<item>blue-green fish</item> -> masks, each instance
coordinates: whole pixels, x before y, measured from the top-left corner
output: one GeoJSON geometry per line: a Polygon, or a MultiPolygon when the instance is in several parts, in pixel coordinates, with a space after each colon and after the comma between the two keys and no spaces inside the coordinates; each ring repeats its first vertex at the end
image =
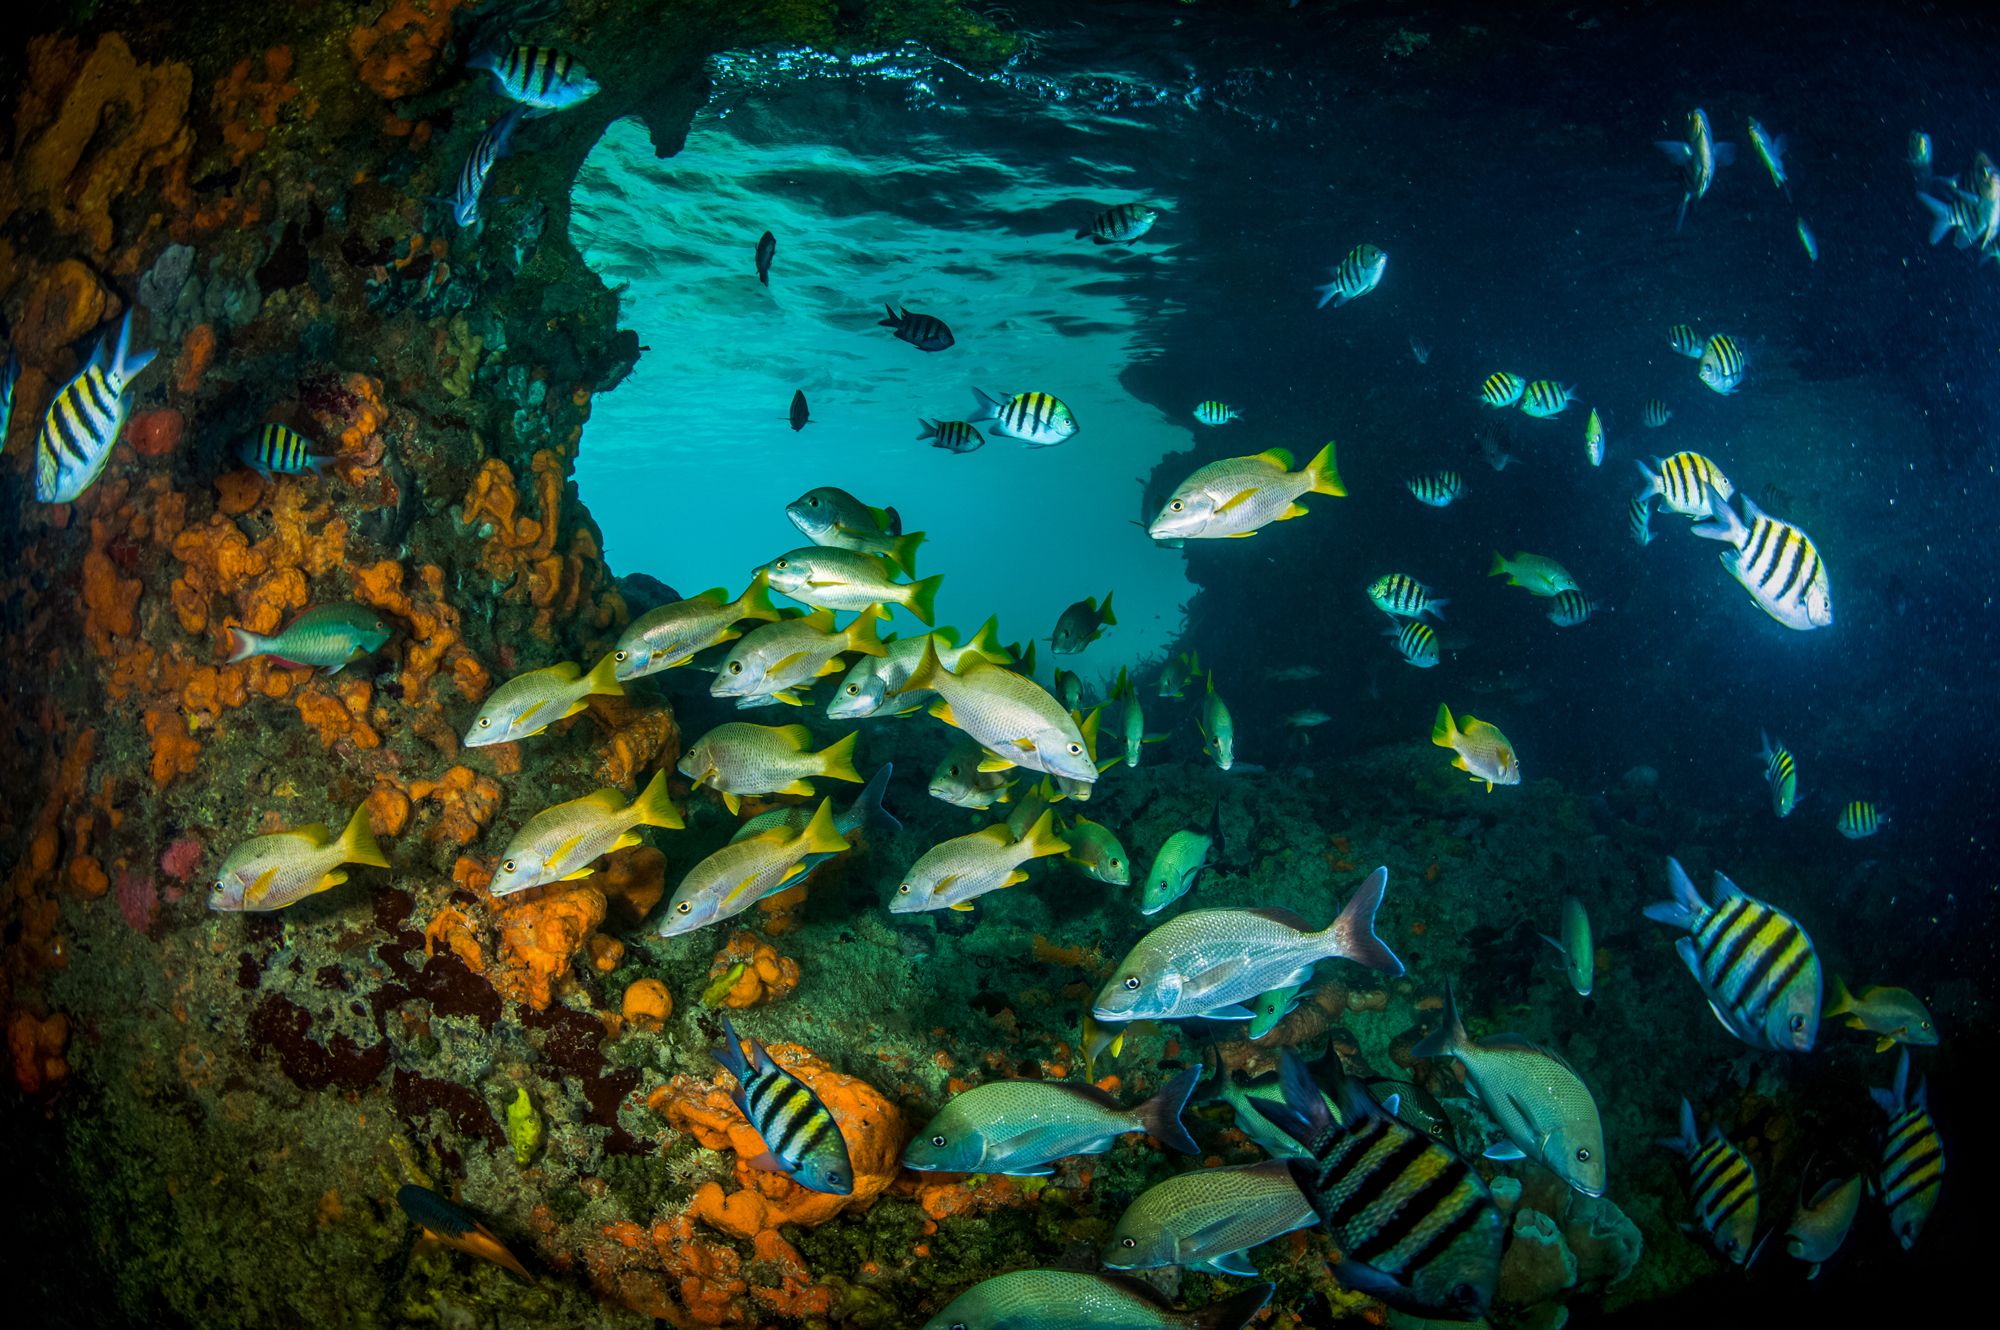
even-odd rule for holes
{"type": "Polygon", "coordinates": [[[1819,248],[1815,235],[1804,218],[1801,216],[1796,219],[1796,232],[1810,262],[1816,263],[1819,257],[1819,248]]]}
{"type": "Polygon", "coordinates": [[[1420,668],[1433,668],[1440,662],[1441,656],[1439,643],[1435,632],[1428,624],[1412,619],[1382,630],[1382,635],[1393,639],[1398,651],[1410,665],[1420,668]]]}
{"type": "Polygon", "coordinates": [[[1890,1118],[1876,1175],[1876,1188],[1889,1215],[1892,1230],[1905,1251],[1913,1247],[1938,1198],[1946,1165],[1941,1139],[1927,1106],[1927,1083],[1920,1080],[1914,1095],[1908,1093],[1909,1055],[1907,1047],[1900,1052],[1897,1072],[1891,1088],[1870,1090],[1871,1096],[1890,1118]]]}
{"type": "Polygon", "coordinates": [[[1871,801],[1852,801],[1842,809],[1837,822],[1837,828],[1841,835],[1849,839],[1859,839],[1873,836],[1889,823],[1889,816],[1880,813],[1871,801]]]}
{"type": "Polygon", "coordinates": [[[269,656],[282,663],[314,667],[329,675],[378,651],[391,635],[391,626],[381,612],[354,604],[344,603],[312,608],[300,614],[275,635],[264,636],[236,626],[231,626],[232,650],[228,658],[231,663],[259,656],[269,656]]]}
{"type": "Polygon", "coordinates": [[[1306,1148],[1308,1157],[1290,1163],[1295,1180],[1334,1242],[1333,1275],[1343,1284],[1416,1316],[1477,1321],[1490,1309],[1498,1280],[1504,1221],[1483,1179],[1454,1151],[1389,1114],[1358,1082],[1331,1068],[1339,1114],[1331,1114],[1298,1055],[1286,1048],[1279,1057],[1284,1102],[1257,1106],[1306,1148]]]}
{"type": "Polygon", "coordinates": [[[1053,654],[1078,654],[1101,636],[1103,627],[1117,625],[1112,606],[1113,593],[1108,591],[1101,603],[1090,597],[1071,605],[1060,615],[1051,637],[1051,646],[1053,654]]]}
{"type": "Polygon", "coordinates": [[[1761,734],[1760,756],[1765,764],[1765,775],[1771,793],[1774,815],[1781,819],[1787,817],[1795,806],[1797,799],[1797,774],[1795,757],[1779,740],[1774,740],[1767,734],[1761,734]]]}
{"type": "Polygon", "coordinates": [[[1647,918],[1684,930],[1690,935],[1676,940],[1676,949],[1725,1029],[1752,1047],[1804,1053],[1812,1049],[1821,1012],[1821,969],[1811,939],[1792,917],[1750,896],[1719,872],[1713,878],[1718,903],[1710,908],[1675,859],[1667,859],[1672,900],[1645,907],[1647,918]]]}
{"type": "Polygon", "coordinates": [[[1198,421],[1208,426],[1218,426],[1243,418],[1235,408],[1224,402],[1209,400],[1198,404],[1193,413],[1198,421]]]}
{"type": "Polygon", "coordinates": [[[1594,944],[1591,926],[1583,903],[1573,894],[1564,899],[1560,937],[1543,934],[1543,939],[1556,949],[1563,958],[1565,973],[1578,996],[1591,996],[1594,982],[1594,944]]]}
{"type": "Polygon", "coordinates": [[[1745,1154],[1711,1125],[1706,1141],[1701,1141],[1691,1104],[1683,1097],[1680,1116],[1681,1136],[1662,1140],[1660,1144],[1683,1155],[1689,1162],[1690,1197],[1698,1226],[1708,1235],[1718,1254],[1735,1264],[1745,1265],[1754,1251],[1759,1207],[1759,1184],[1755,1169],[1745,1154]]]}
{"type": "Polygon", "coordinates": [[[1669,328],[1669,344],[1676,353],[1691,359],[1699,359],[1702,353],[1703,340],[1691,325],[1677,324],[1669,328]]]}
{"type": "Polygon", "coordinates": [[[1463,481],[1459,472],[1446,470],[1417,477],[1406,482],[1408,490],[1421,502],[1428,506],[1440,508],[1448,506],[1459,497],[1463,490],[1463,481]]]}
{"type": "Polygon", "coordinates": [[[1783,162],[1785,143],[1784,136],[1771,136],[1755,118],[1751,116],[1747,123],[1747,133],[1753,147],[1776,187],[1784,190],[1789,195],[1788,179],[1783,162]]]}
{"type": "Polygon", "coordinates": [[[1439,597],[1427,586],[1408,574],[1398,572],[1383,575],[1370,584],[1367,594],[1376,607],[1393,618],[1416,619],[1428,615],[1443,621],[1443,606],[1450,603],[1448,598],[1439,597]]]}
{"type": "Polygon", "coordinates": [[[1142,705],[1137,688],[1123,666],[1111,693],[1112,700],[1118,704],[1119,733],[1123,741],[1123,758],[1128,768],[1136,769],[1140,764],[1146,738],[1142,705]]]}
{"type": "Polygon", "coordinates": [[[1075,1330],[1079,1326],[1103,1330],[1241,1330],[1267,1303],[1275,1285],[1262,1283],[1194,1310],[1177,1310],[1150,1286],[1131,1278],[1031,1268],[992,1277],[960,1294],[923,1325],[923,1330],[1075,1330]]]}
{"type": "Polygon", "coordinates": [[[1490,1159],[1529,1158],[1543,1165],[1585,1196],[1602,1196],[1607,1180],[1607,1159],[1600,1114],[1589,1089],[1575,1070],[1556,1053],[1514,1034],[1496,1034],[1474,1040],[1464,1028],[1452,987],[1448,982],[1441,1027],[1414,1046],[1411,1053],[1418,1058],[1454,1058],[1460,1062],[1483,1107],[1501,1129],[1512,1149],[1488,1149],[1490,1159]]]}
{"type": "Polygon", "coordinates": [[[954,1096],[911,1140],[903,1153],[903,1166],[920,1171],[1043,1176],[1053,1172],[1052,1163],[1068,1157],[1104,1153],[1121,1135],[1143,1131],[1181,1154],[1198,1155],[1200,1150],[1181,1121],[1182,1109],[1201,1076],[1200,1067],[1188,1067],[1151,1098],[1127,1108],[1094,1086],[1034,1080],[991,1081],[954,1096]]]}
{"type": "Polygon", "coordinates": [[[727,1014],[723,1015],[724,1041],[710,1049],[712,1058],[737,1081],[729,1096],[767,1146],[767,1154],[752,1163],[784,1174],[807,1189],[833,1195],[851,1195],[854,1176],[845,1140],[833,1115],[805,1083],[777,1064],[758,1040],[748,1040],[752,1056],[748,1060],[727,1014]]]}
{"type": "Polygon", "coordinates": [[[1356,246],[1331,272],[1333,281],[1314,288],[1319,297],[1317,307],[1322,308],[1331,302],[1336,308],[1377,288],[1386,269],[1387,255],[1372,243],[1356,246]]]}
{"type": "Polygon", "coordinates": [[[1899,1044],[1933,1046],[1939,1043],[1939,1035],[1930,1013],[1921,1000],[1906,989],[1875,985],[1865,986],[1858,995],[1850,991],[1837,974],[1833,982],[1833,998],[1821,1015],[1823,1019],[1845,1016],[1848,1028],[1866,1031],[1876,1036],[1875,1052],[1885,1052],[1899,1044]]]}
{"type": "Polygon", "coordinates": [[[1482,381],[1480,397],[1490,407],[1502,410],[1519,402],[1526,389],[1527,383],[1523,376],[1501,370],[1492,374],[1482,381]]]}
{"type": "Polygon", "coordinates": [[[35,447],[35,486],[37,499],[45,503],[73,502],[97,480],[129,415],[131,404],[130,382],[156,358],[154,351],[133,352],[130,348],[131,312],[128,308],[121,322],[114,350],[107,351],[108,334],[100,338],[88,363],[50,399],[35,447]]]}
{"type": "Polygon", "coordinates": [[[1130,880],[1130,861],[1120,840],[1107,826],[1079,816],[1061,831],[1061,836],[1070,845],[1063,859],[1094,880],[1117,886],[1128,885],[1130,880]]]}
{"type": "Polygon", "coordinates": [[[1107,1268],[1126,1270],[1181,1266],[1240,1276],[1255,1276],[1257,1271],[1247,1258],[1248,1250],[1287,1233],[1317,1223],[1317,1217],[1282,1159],[1244,1165],[1199,1169],[1171,1177],[1147,1189],[1128,1205],[1102,1249],[1101,1258],[1107,1268]]]}
{"type": "Polygon", "coordinates": [[[1854,1221],[1864,1189],[1864,1178],[1859,1174],[1846,1178],[1829,1180],[1808,1203],[1801,1192],[1800,1202],[1786,1233],[1788,1254],[1809,1264],[1808,1279],[1816,1278],[1822,1264],[1831,1258],[1843,1243],[1854,1221]]]}
{"type": "Polygon", "coordinates": [[[1207,677],[1206,690],[1198,727],[1204,741],[1203,751],[1210,756],[1220,770],[1228,772],[1234,764],[1234,722],[1229,709],[1215,687],[1212,671],[1207,677]]]}
{"type": "Polygon", "coordinates": [[[1650,525],[1653,497],[1650,492],[1641,492],[1628,502],[1628,532],[1641,548],[1651,543],[1653,536],[1650,525]]]}
{"type": "Polygon", "coordinates": [[[1340,957],[1397,978],[1404,966],[1374,933],[1374,920],[1386,890],[1387,870],[1379,867],[1363,882],[1333,922],[1317,932],[1301,916],[1281,908],[1196,910],[1180,914],[1146,934],[1126,955],[1095,998],[1092,1011],[1099,1020],[1180,1019],[1196,1016],[1225,1020],[1249,1019],[1247,1003],[1262,993],[1308,980],[1319,961],[1340,957]]]}
{"type": "Polygon", "coordinates": [[[276,475],[322,475],[333,462],[333,456],[315,452],[313,442],[284,424],[267,423],[239,443],[238,457],[260,476],[269,479],[276,475]]]}
{"type": "Polygon", "coordinates": [[[1181,829],[1172,833],[1157,852],[1143,885],[1140,906],[1142,914],[1150,916],[1183,897],[1193,888],[1219,833],[1219,805],[1205,831],[1181,829]]]}
{"type": "Polygon", "coordinates": [[[1245,1032],[1247,1038],[1256,1040],[1271,1032],[1287,1016],[1296,1009],[1305,986],[1301,983],[1273,990],[1260,995],[1249,1005],[1252,1015],[1245,1032]]]}
{"type": "Polygon", "coordinates": [[[4,365],[0,367],[0,452],[4,450],[11,424],[11,414],[15,389],[20,373],[20,363],[16,349],[10,346],[4,365]]]}
{"type": "Polygon", "coordinates": [[[1122,203],[1096,214],[1089,224],[1075,232],[1075,239],[1091,238],[1095,244],[1128,243],[1144,236],[1154,226],[1161,214],[1157,209],[1142,203],[1122,203]]]}
{"type": "Polygon", "coordinates": [[[476,53],[466,62],[470,68],[492,71],[501,92],[510,99],[544,113],[573,106],[597,94],[601,87],[580,62],[568,53],[545,47],[517,46],[507,50],[490,49],[476,53]]]}

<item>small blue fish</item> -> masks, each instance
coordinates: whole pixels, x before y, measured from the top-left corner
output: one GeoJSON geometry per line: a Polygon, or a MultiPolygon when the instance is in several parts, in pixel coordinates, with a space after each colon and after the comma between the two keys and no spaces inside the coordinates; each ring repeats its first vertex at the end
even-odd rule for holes
{"type": "Polygon", "coordinates": [[[544,114],[578,104],[597,94],[602,88],[578,60],[569,54],[546,47],[517,46],[504,52],[494,49],[478,52],[467,61],[468,67],[492,71],[502,94],[516,102],[533,109],[532,114],[544,114]]]}
{"type": "Polygon", "coordinates": [[[120,327],[114,351],[107,356],[106,338],[101,337],[87,366],[57,392],[47,408],[36,446],[36,496],[44,503],[66,503],[76,499],[95,482],[108,462],[111,451],[130,413],[129,382],[155,358],[154,351],[131,352],[129,343],[132,315],[128,308],[120,327]]]}
{"type": "Polygon", "coordinates": [[[1796,230],[1801,243],[1810,261],[1816,263],[1819,256],[1819,248],[1814,233],[1802,216],[1796,219],[1796,230]]]}
{"type": "Polygon", "coordinates": [[[854,1175],[845,1140],[832,1114],[804,1082],[775,1063],[760,1041],[749,1039],[752,1061],[745,1058],[739,1038],[726,1014],[723,1018],[725,1042],[710,1049],[711,1055],[738,1083],[729,1096],[765,1143],[768,1153],[749,1163],[782,1173],[809,1190],[835,1195],[852,1195],[854,1175]]]}
{"type": "Polygon", "coordinates": [[[312,442],[283,424],[268,423],[239,444],[238,457],[266,480],[278,475],[322,475],[331,464],[334,458],[314,451],[312,442]]]}
{"type": "Polygon", "coordinates": [[[475,227],[481,224],[480,198],[488,177],[498,160],[509,152],[511,136],[527,113],[526,108],[516,107],[487,129],[477,141],[459,173],[456,190],[449,200],[455,220],[462,227],[475,227]]]}

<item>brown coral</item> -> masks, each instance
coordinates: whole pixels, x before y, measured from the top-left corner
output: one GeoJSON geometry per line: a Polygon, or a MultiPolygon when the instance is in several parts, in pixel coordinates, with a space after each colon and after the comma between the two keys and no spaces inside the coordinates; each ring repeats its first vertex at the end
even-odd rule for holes
{"type": "Polygon", "coordinates": [[[268,49],[260,61],[239,60],[226,78],[216,81],[211,99],[216,119],[222,124],[223,139],[232,164],[237,165],[264,147],[283,106],[299,94],[299,86],[288,80],[293,68],[293,55],[289,47],[279,46],[268,49]]]}
{"type": "Polygon", "coordinates": [[[406,98],[424,90],[434,78],[442,50],[449,34],[452,11],[457,7],[457,0],[395,0],[374,24],[353,29],[346,42],[362,82],[387,101],[406,98]]]}
{"type": "Polygon", "coordinates": [[[673,1006],[671,995],[662,982],[652,978],[643,978],[629,985],[623,996],[621,1011],[625,1021],[649,1032],[657,1033],[671,1014],[673,1006]]]}
{"type": "Polygon", "coordinates": [[[64,1053],[68,1032],[67,1018],[61,1012],[40,1018],[27,1011],[16,1011],[9,1020],[8,1039],[16,1083],[25,1094],[36,1094],[66,1079],[68,1068],[64,1053]]]}

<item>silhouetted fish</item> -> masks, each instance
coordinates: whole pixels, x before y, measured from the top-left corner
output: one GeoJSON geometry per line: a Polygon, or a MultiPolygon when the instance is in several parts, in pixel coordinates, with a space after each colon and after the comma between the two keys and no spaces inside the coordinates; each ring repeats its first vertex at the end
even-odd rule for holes
{"type": "Polygon", "coordinates": [[[807,400],[802,390],[796,390],[789,409],[789,422],[793,431],[801,431],[811,420],[807,400]]]}
{"type": "Polygon", "coordinates": [[[432,1238],[443,1244],[482,1258],[527,1278],[529,1273],[501,1242],[470,1213],[434,1191],[415,1185],[404,1185],[397,1196],[399,1207],[432,1238]]]}
{"type": "Polygon", "coordinates": [[[884,305],[888,316],[877,324],[894,329],[895,337],[927,352],[937,352],[951,347],[955,340],[948,326],[935,316],[913,312],[907,309],[899,312],[892,306],[884,305]]]}
{"type": "Polygon", "coordinates": [[[773,233],[766,231],[758,241],[755,253],[756,270],[761,283],[768,286],[770,269],[775,255],[776,241],[773,233]]]}

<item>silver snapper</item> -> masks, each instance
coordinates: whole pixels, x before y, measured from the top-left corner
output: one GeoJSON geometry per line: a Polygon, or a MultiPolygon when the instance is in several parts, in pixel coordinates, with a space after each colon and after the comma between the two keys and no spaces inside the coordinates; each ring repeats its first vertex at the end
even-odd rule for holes
{"type": "Polygon", "coordinates": [[[1245,1256],[1248,1250],[1287,1233],[1317,1223],[1317,1217],[1282,1159],[1244,1165],[1200,1169],[1168,1178],[1145,1191],[1124,1211],[1100,1256],[1106,1267],[1122,1270],[1185,1266],[1226,1274],[1254,1276],[1258,1273],[1245,1256]]]}

